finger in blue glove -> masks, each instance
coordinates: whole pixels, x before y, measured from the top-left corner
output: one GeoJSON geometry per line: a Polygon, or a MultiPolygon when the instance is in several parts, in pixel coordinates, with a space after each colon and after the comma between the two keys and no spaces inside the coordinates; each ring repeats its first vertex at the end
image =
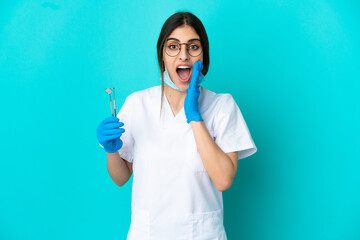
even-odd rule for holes
{"type": "Polygon", "coordinates": [[[199,100],[198,100],[200,95],[199,84],[199,76],[203,68],[201,61],[198,61],[194,63],[191,80],[189,86],[186,97],[185,98],[184,106],[185,114],[187,119],[187,123],[189,123],[192,121],[203,121],[199,111],[199,100]]]}
{"type": "Polygon", "coordinates": [[[125,130],[126,129],[120,127],[124,126],[124,122],[120,122],[119,118],[112,116],[103,120],[99,125],[97,129],[97,136],[99,143],[103,146],[105,151],[109,153],[113,153],[116,152],[122,147],[123,143],[120,137],[125,130]]]}

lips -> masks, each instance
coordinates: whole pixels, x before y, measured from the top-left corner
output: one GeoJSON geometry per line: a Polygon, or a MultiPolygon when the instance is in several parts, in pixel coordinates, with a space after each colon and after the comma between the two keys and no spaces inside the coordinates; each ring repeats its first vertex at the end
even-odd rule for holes
{"type": "Polygon", "coordinates": [[[192,67],[189,65],[179,65],[176,70],[178,77],[179,81],[184,82],[182,83],[188,82],[191,76],[192,72],[192,67]]]}

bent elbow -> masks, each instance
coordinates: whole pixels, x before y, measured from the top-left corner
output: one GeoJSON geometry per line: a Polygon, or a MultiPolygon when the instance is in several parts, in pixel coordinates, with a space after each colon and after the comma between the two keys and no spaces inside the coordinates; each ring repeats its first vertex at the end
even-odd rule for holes
{"type": "Polygon", "coordinates": [[[216,185],[217,190],[221,192],[225,191],[231,187],[233,181],[231,180],[225,180],[227,181],[223,181],[223,183],[217,186],[216,185]]]}

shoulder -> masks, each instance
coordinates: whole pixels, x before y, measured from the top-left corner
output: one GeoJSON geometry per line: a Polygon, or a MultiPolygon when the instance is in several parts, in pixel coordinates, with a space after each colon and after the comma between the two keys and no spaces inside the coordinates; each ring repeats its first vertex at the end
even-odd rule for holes
{"type": "Polygon", "coordinates": [[[142,90],[136,91],[127,96],[126,99],[127,102],[134,102],[138,101],[149,100],[149,98],[155,98],[160,97],[161,91],[161,86],[159,85],[157,86],[156,86],[148,88],[142,90]]]}
{"type": "Polygon", "coordinates": [[[222,109],[236,105],[235,101],[231,94],[227,93],[216,93],[212,91],[201,86],[201,92],[203,96],[202,97],[205,104],[205,105],[214,107],[218,110],[222,109]]]}

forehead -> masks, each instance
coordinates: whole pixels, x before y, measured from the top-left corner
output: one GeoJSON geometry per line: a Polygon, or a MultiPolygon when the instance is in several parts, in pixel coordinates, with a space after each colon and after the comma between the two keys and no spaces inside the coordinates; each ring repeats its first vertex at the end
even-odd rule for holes
{"type": "Polygon", "coordinates": [[[181,42],[186,42],[192,39],[199,39],[200,41],[200,37],[199,36],[193,28],[187,25],[176,28],[167,38],[167,39],[171,38],[175,38],[179,40],[181,42]]]}

